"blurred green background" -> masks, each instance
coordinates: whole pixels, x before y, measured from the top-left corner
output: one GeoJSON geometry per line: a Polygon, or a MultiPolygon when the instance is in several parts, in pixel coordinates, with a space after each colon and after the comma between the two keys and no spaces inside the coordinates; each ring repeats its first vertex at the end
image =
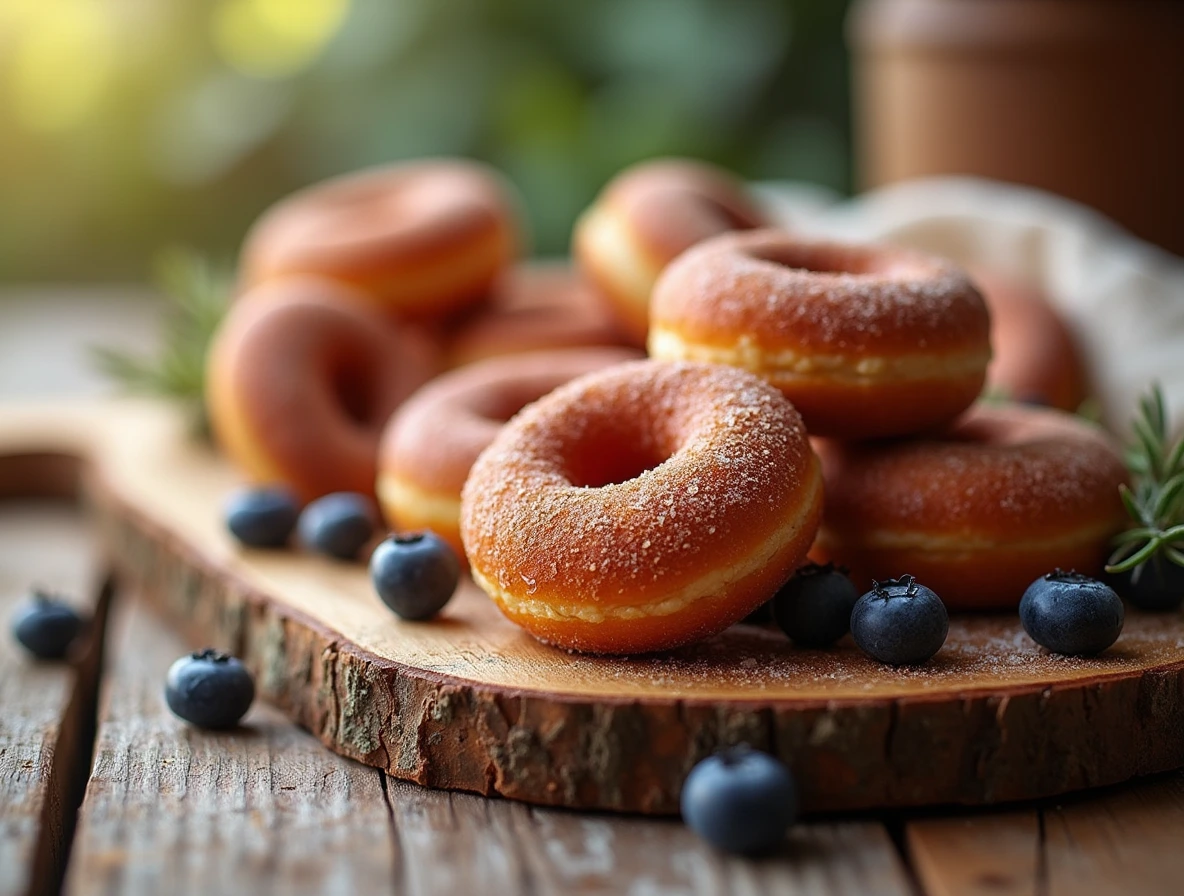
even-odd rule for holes
{"type": "Polygon", "coordinates": [[[230,260],[249,223],[273,200],[302,185],[361,166],[435,153],[483,158],[504,170],[524,193],[536,254],[566,252],[573,219],[609,177],[634,161],[672,153],[714,160],[750,178],[801,178],[847,192],[850,186],[847,59],[841,36],[846,0],[147,0],[0,0],[0,281],[142,279],[161,244],[184,242],[230,260]]]}

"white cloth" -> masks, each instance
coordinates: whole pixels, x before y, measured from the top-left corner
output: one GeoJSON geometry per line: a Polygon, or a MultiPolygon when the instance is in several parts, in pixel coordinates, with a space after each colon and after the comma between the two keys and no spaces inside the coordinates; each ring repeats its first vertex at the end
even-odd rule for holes
{"type": "Polygon", "coordinates": [[[813,187],[788,183],[760,183],[756,189],[776,221],[803,233],[840,239],[897,243],[947,256],[961,264],[991,269],[1044,291],[1060,310],[1080,340],[1107,424],[1124,431],[1139,398],[1154,379],[1162,383],[1174,424],[1184,423],[1184,260],[1138,239],[1086,207],[1035,189],[971,178],[933,178],[892,185],[843,202],[813,187]]]}

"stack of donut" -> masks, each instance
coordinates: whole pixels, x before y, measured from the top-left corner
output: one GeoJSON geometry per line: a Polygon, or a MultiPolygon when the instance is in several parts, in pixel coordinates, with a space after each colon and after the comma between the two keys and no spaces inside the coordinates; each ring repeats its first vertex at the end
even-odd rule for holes
{"type": "Polygon", "coordinates": [[[1026,398],[1072,406],[1081,396],[1080,366],[1067,333],[1049,304],[993,280],[988,303],[965,273],[941,259],[890,247],[842,245],[799,238],[777,230],[713,238],[686,252],[665,270],[652,295],[649,346],[653,357],[712,361],[746,367],[780,389],[799,409],[821,460],[826,488],[826,511],[811,557],[848,566],[858,586],[910,573],[936,591],[952,610],[1014,608],[1031,580],[1058,567],[1099,575],[1111,537],[1122,527],[1125,516],[1118,491],[1127,474],[1116,446],[1094,427],[1063,411],[1017,403],[975,402],[987,378],[991,353],[991,305],[999,348],[994,386],[1026,398]]]}
{"type": "MultiPolygon", "coordinates": [[[[253,481],[285,484],[306,500],[343,489],[375,494],[392,529],[432,528],[468,560],[473,577],[507,616],[541,639],[565,648],[612,654],[669,649],[719,632],[763,603],[807,556],[844,563],[860,584],[909,572],[921,577],[955,609],[1014,605],[1030,579],[1059,565],[1092,571],[1122,516],[1116,489],[1124,474],[1112,444],[1058,410],[974,403],[989,373],[992,318],[968,275],[941,259],[890,248],[816,242],[768,228],[764,214],[738,181],[704,164],[667,159],[638,166],[615,178],[578,223],[573,241],[576,266],[519,263],[516,200],[496,172],[470,162],[439,160],[378,169],[317,185],[276,205],[255,224],[242,251],[242,291],[211,347],[206,396],[215,433],[229,455],[253,481]]],[[[1049,351],[1072,351],[1071,339],[1046,303],[992,285],[998,385],[1023,399],[1072,406],[1082,395],[1079,361],[1042,363],[1049,351]]]]}

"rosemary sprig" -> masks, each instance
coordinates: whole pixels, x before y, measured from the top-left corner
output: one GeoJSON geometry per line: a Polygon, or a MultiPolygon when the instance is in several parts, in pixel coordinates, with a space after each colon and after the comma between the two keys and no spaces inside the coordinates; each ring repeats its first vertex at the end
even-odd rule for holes
{"type": "Polygon", "coordinates": [[[232,291],[232,279],[229,272],[216,268],[192,249],[174,247],[161,252],[156,261],[154,279],[164,297],[166,308],[161,347],[154,356],[144,357],[105,347],[93,347],[92,357],[99,370],[130,392],[161,396],[178,400],[191,410],[198,433],[209,434],[203,400],[206,354],[210,341],[227,308],[232,291]]]}
{"type": "Polygon", "coordinates": [[[1171,441],[1166,406],[1161,387],[1154,383],[1149,393],[1140,400],[1139,409],[1132,426],[1134,438],[1125,455],[1127,465],[1132,475],[1132,487],[1120,486],[1121,498],[1131,518],[1130,528],[1115,538],[1116,549],[1106,570],[1111,573],[1127,572],[1160,555],[1180,566],[1184,566],[1184,437],[1171,441]]]}

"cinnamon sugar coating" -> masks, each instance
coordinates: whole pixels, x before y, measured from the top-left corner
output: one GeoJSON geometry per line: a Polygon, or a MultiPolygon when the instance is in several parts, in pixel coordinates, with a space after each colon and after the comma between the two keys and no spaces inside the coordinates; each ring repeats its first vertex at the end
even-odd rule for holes
{"type": "Polygon", "coordinates": [[[1118,450],[1103,432],[1070,415],[1048,409],[979,404],[946,430],[912,440],[855,444],[816,440],[827,484],[827,508],[816,551],[851,567],[861,579],[884,578],[912,572],[954,608],[1014,607],[1031,580],[1059,566],[1098,575],[1112,535],[1122,528],[1125,516],[1117,489],[1127,476],[1118,450]]]}
{"type": "Polygon", "coordinates": [[[314,274],[352,284],[385,310],[397,315],[440,316],[480,299],[517,250],[518,238],[514,199],[510,187],[496,171],[473,161],[454,159],[435,159],[377,167],[325,181],[300,190],[270,208],[251,228],[242,253],[242,278],[247,285],[289,274],[314,274]]]}
{"type": "Polygon", "coordinates": [[[990,355],[989,316],[984,302],[965,273],[942,259],[901,249],[806,240],[775,229],[725,235],[705,241],[676,259],[661,275],[652,293],[649,344],[651,356],[735,364],[761,375],[782,390],[800,410],[812,433],[852,438],[909,434],[950,420],[969,405],[981,389],[990,355]]]}
{"type": "Polygon", "coordinates": [[[813,538],[821,508],[820,476],[799,416],[777,391],[742,371],[716,365],[639,361],[589,375],[558,389],[514,418],[476,462],[462,494],[462,535],[476,578],[508,615],[540,638],[571,648],[605,653],[665,649],[721,630],[770,596],[803,556],[813,538]]]}
{"type": "Polygon", "coordinates": [[[457,324],[446,340],[447,364],[457,367],[492,357],[537,351],[598,346],[620,346],[626,344],[611,315],[603,306],[592,285],[567,263],[535,262],[514,265],[495,281],[485,302],[471,315],[457,324]]]}
{"type": "Polygon", "coordinates": [[[476,458],[493,441],[503,424],[522,408],[575,377],[639,357],[632,349],[606,347],[546,351],[494,358],[461,367],[432,380],[410,397],[387,424],[379,451],[378,492],[385,517],[397,529],[432,528],[464,555],[459,535],[459,506],[461,489],[476,458]],[[430,502],[452,502],[451,520],[432,520],[430,502]]]}
{"type": "Polygon", "coordinates": [[[665,266],[686,249],[708,238],[723,233],[766,225],[765,215],[749,195],[743,183],[724,170],[701,162],[679,159],[658,159],[631,167],[612,180],[577,223],[573,237],[573,254],[624,332],[639,345],[644,345],[648,326],[648,306],[653,284],[665,266]]]}
{"type": "Polygon", "coordinates": [[[380,433],[391,413],[435,371],[435,355],[428,346],[375,312],[354,290],[333,282],[307,276],[267,282],[248,291],[230,310],[213,340],[207,365],[206,400],[211,423],[221,446],[246,476],[259,483],[285,483],[307,501],[333,491],[373,492],[380,433]]]}

